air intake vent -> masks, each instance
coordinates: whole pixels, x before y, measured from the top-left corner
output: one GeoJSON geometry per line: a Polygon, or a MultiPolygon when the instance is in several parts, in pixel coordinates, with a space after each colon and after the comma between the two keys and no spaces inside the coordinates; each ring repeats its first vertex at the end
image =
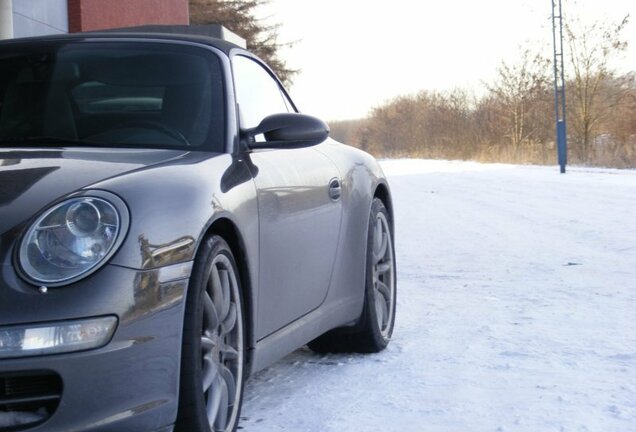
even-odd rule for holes
{"type": "Polygon", "coordinates": [[[62,383],[59,376],[51,373],[33,372],[34,373],[0,374],[0,432],[17,431],[40,424],[48,419],[58,407],[62,391],[62,383]]]}

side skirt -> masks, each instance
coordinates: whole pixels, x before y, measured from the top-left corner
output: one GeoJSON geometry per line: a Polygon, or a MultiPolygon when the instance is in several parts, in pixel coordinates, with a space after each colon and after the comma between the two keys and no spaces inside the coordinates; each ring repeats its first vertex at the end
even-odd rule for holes
{"type": "Polygon", "coordinates": [[[258,341],[252,355],[250,373],[255,373],[269,366],[293,351],[301,347],[322,334],[334,328],[346,325],[359,317],[362,310],[361,300],[356,298],[350,298],[319,307],[310,313],[270,335],[258,341]]]}

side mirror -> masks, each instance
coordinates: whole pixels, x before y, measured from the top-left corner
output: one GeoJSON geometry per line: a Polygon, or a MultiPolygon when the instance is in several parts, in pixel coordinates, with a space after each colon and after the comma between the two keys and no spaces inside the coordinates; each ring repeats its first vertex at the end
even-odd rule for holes
{"type": "Polygon", "coordinates": [[[319,119],[308,115],[296,113],[282,113],[267,116],[257,127],[243,131],[243,136],[246,138],[248,147],[253,149],[264,148],[295,148],[306,147],[318,144],[324,141],[329,135],[330,130],[326,123],[319,119]],[[255,137],[262,134],[265,138],[265,142],[257,142],[255,137]]]}

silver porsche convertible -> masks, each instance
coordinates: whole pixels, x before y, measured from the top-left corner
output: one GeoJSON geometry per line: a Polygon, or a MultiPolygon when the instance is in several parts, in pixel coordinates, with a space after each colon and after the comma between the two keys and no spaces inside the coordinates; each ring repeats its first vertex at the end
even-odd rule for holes
{"type": "Polygon", "coordinates": [[[396,276],[391,193],[380,166],[370,155],[330,139],[326,123],[300,112],[269,67],[235,42],[221,26],[181,27],[170,26],[12,40],[0,43],[0,431],[67,432],[233,431],[237,429],[245,379],[305,344],[317,352],[377,352],[387,347],[395,324],[396,276]]]}

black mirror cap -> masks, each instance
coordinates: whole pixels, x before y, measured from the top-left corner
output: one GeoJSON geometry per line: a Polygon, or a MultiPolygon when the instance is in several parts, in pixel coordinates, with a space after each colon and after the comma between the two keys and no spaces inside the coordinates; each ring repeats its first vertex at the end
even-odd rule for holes
{"type": "Polygon", "coordinates": [[[330,130],[327,124],[321,120],[315,117],[298,113],[282,113],[271,115],[267,117],[255,128],[245,131],[250,141],[249,147],[254,148],[295,148],[312,146],[320,143],[326,140],[329,136],[330,130]],[[255,142],[254,137],[262,133],[265,138],[265,142],[255,142]]]}

